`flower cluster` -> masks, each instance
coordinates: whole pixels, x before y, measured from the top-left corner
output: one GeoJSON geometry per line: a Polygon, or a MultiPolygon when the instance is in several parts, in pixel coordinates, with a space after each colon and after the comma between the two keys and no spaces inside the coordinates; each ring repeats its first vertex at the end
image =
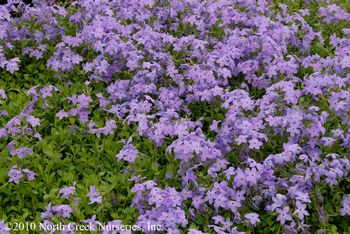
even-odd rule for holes
{"type": "MultiPolygon", "coordinates": [[[[123,207],[130,206],[137,210],[135,223],[143,227],[146,233],[149,224],[158,225],[167,233],[218,233],[263,232],[308,233],[320,231],[326,225],[340,225],[339,229],[344,231],[349,222],[341,221],[341,216],[350,216],[349,180],[350,162],[350,14],[342,4],[330,4],[326,1],[301,1],[299,8],[269,0],[250,1],[234,0],[177,0],[169,1],[77,0],[62,7],[49,0],[37,1],[30,7],[19,0],[0,6],[0,69],[6,80],[0,83],[0,143],[4,149],[0,154],[11,156],[7,180],[13,184],[28,183],[22,179],[24,172],[30,181],[40,177],[48,184],[41,166],[33,165],[30,171],[25,163],[40,154],[59,159],[64,163],[95,163],[95,159],[87,160],[75,158],[79,151],[87,155],[112,155],[113,159],[104,158],[106,165],[97,165],[86,173],[69,171],[67,177],[81,180],[72,186],[63,186],[59,180],[57,205],[48,205],[40,217],[47,222],[52,218],[79,220],[82,214],[73,212],[75,205],[88,197],[87,208],[91,204],[103,204],[102,208],[113,206],[114,202],[105,206],[111,193],[120,185],[127,191],[121,199],[123,207]],[[69,128],[68,132],[82,132],[82,143],[56,149],[47,142],[63,128],[69,128]],[[107,167],[111,163],[123,173],[117,180],[109,172],[99,171],[98,176],[108,175],[107,180],[114,186],[98,191],[94,185],[102,181],[88,176],[107,167]],[[26,104],[11,104],[26,89],[26,104]],[[84,190],[81,182],[90,187],[84,198],[72,200],[84,190]],[[5,84],[20,81],[19,92],[5,84]],[[144,162],[151,159],[156,160],[151,167],[144,162]],[[97,150],[89,150],[97,141],[97,150]],[[332,209],[327,203],[331,201],[336,203],[332,209]],[[64,201],[72,204],[58,204],[64,201]]],[[[83,222],[96,224],[96,215],[91,216],[83,222]]],[[[109,222],[120,224],[122,220],[116,219],[109,222]]],[[[54,199],[48,193],[45,198],[54,199]]]]}

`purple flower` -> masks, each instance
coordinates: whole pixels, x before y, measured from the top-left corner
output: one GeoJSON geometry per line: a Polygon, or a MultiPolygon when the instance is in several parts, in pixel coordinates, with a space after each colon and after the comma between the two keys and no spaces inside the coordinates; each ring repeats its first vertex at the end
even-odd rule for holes
{"type": "Polygon", "coordinates": [[[263,143],[260,141],[256,139],[253,139],[249,140],[249,148],[252,149],[257,149],[257,150],[261,148],[259,147],[261,147],[263,143]]]}
{"type": "Polygon", "coordinates": [[[321,140],[322,141],[324,146],[332,146],[334,144],[335,140],[334,138],[328,137],[322,137],[321,140]]]}
{"type": "Polygon", "coordinates": [[[16,143],[13,141],[12,141],[8,144],[8,148],[10,151],[11,156],[16,156],[20,159],[22,159],[28,155],[33,155],[33,150],[32,148],[22,147],[16,149],[16,143]]]}
{"type": "Polygon", "coordinates": [[[246,181],[252,186],[256,185],[259,177],[259,173],[257,172],[255,168],[251,169],[248,168],[244,171],[246,175],[246,181]]]}
{"type": "Polygon", "coordinates": [[[40,126],[40,119],[33,116],[27,116],[26,119],[28,123],[32,125],[32,127],[40,126]]]}
{"type": "Polygon", "coordinates": [[[40,90],[40,91],[42,95],[42,98],[51,97],[52,97],[52,88],[50,87],[45,87],[40,90]]]}
{"type": "Polygon", "coordinates": [[[10,176],[9,182],[15,182],[13,183],[17,184],[21,181],[20,180],[23,176],[22,172],[20,172],[22,171],[17,169],[17,165],[13,165],[15,166],[12,166],[8,173],[9,178],[10,176]]]}
{"type": "Polygon", "coordinates": [[[73,53],[69,47],[65,47],[67,48],[60,48],[56,51],[52,57],[48,59],[47,64],[47,66],[51,68],[56,71],[69,71],[73,69],[78,64],[83,61],[83,57],[77,54],[73,53]]]}
{"type": "Polygon", "coordinates": [[[259,215],[255,213],[247,213],[249,214],[245,214],[244,216],[247,220],[248,224],[251,225],[256,226],[256,223],[260,222],[259,215]]]}
{"type": "Polygon", "coordinates": [[[243,143],[246,143],[247,141],[247,137],[249,136],[245,135],[239,135],[235,140],[239,146],[240,145],[243,143]]]}
{"type": "Polygon", "coordinates": [[[63,110],[60,110],[60,111],[56,113],[56,118],[57,116],[59,120],[61,120],[66,117],[68,117],[68,113],[63,110]]]}
{"type": "Polygon", "coordinates": [[[342,203],[341,201],[342,207],[340,210],[340,215],[343,216],[350,216],[350,195],[344,195],[343,198],[342,203]]]}
{"type": "Polygon", "coordinates": [[[4,220],[0,220],[0,233],[6,234],[10,234],[10,228],[6,225],[4,220]]]}
{"type": "Polygon", "coordinates": [[[59,190],[59,194],[62,194],[62,197],[68,199],[70,195],[74,194],[76,188],[74,187],[76,186],[71,186],[67,187],[63,187],[59,190]]]}
{"type": "Polygon", "coordinates": [[[95,186],[90,186],[90,189],[88,194],[86,195],[88,196],[90,201],[89,204],[97,203],[98,204],[102,203],[102,196],[100,196],[100,192],[97,191],[95,186]]]}
{"type": "Polygon", "coordinates": [[[28,180],[30,181],[35,179],[36,173],[26,168],[21,170],[25,173],[26,173],[28,180]]]}
{"type": "Polygon", "coordinates": [[[283,209],[278,208],[277,210],[276,208],[276,212],[278,213],[277,221],[281,221],[280,222],[282,225],[285,224],[286,221],[291,221],[292,219],[291,215],[290,214],[290,208],[288,206],[284,206],[286,207],[283,207],[283,209]]]}
{"type": "Polygon", "coordinates": [[[97,227],[99,223],[100,222],[96,220],[96,215],[93,215],[90,219],[82,220],[80,221],[82,222],[90,225],[88,226],[92,228],[90,229],[88,230],[90,231],[97,231],[98,229],[98,227],[97,227]]]}
{"type": "Polygon", "coordinates": [[[308,216],[309,214],[307,210],[306,212],[306,205],[300,202],[301,201],[296,201],[296,205],[297,209],[292,213],[295,215],[296,215],[301,219],[299,220],[304,220],[304,216],[308,216]]]}
{"type": "Polygon", "coordinates": [[[40,133],[35,133],[33,136],[38,139],[40,140],[38,141],[42,141],[42,135],[41,137],[40,133]]]}
{"type": "Polygon", "coordinates": [[[70,206],[68,205],[56,205],[58,206],[53,206],[51,209],[53,213],[58,214],[63,218],[69,218],[72,212],[72,210],[70,206]]]}
{"type": "Polygon", "coordinates": [[[9,61],[5,61],[5,64],[6,70],[13,74],[14,72],[19,70],[19,65],[17,64],[21,61],[20,60],[19,58],[15,58],[11,59],[9,61]]]}
{"type": "Polygon", "coordinates": [[[136,148],[129,142],[128,143],[124,145],[120,152],[116,155],[117,160],[124,160],[130,163],[133,163],[135,160],[137,156],[138,152],[136,148]]]}
{"type": "Polygon", "coordinates": [[[188,234],[204,234],[204,232],[191,228],[188,230],[188,234]]]}
{"type": "MultiPolygon", "coordinates": [[[[5,110],[0,110],[0,117],[3,116],[8,116],[8,112],[5,110]]],[[[0,102],[1,104],[1,100],[0,102]]]]}
{"type": "Polygon", "coordinates": [[[237,187],[242,186],[246,186],[247,184],[246,178],[246,174],[244,172],[241,168],[237,168],[235,172],[236,174],[234,178],[234,183],[237,187]]]}
{"type": "Polygon", "coordinates": [[[27,96],[31,95],[35,96],[34,97],[39,95],[36,90],[39,86],[39,85],[35,86],[34,86],[29,89],[26,93],[27,96]]]}
{"type": "MultiPolygon", "coordinates": [[[[7,97],[7,96],[4,90],[2,89],[0,89],[0,96],[4,99],[8,98],[7,97]]],[[[1,102],[0,101],[0,103],[1,103],[1,102]]]]}
{"type": "Polygon", "coordinates": [[[47,219],[51,218],[54,214],[53,215],[53,211],[51,207],[51,203],[49,203],[46,207],[46,208],[45,212],[41,213],[41,218],[43,219],[47,219]]]}

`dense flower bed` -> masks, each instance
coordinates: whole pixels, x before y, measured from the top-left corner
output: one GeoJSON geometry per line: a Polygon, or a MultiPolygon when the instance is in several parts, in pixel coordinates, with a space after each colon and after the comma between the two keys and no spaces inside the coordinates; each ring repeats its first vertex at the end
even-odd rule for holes
{"type": "MultiPolygon", "coordinates": [[[[72,225],[88,224],[97,229],[99,222],[112,225],[131,224],[143,228],[143,232],[154,233],[148,225],[157,225],[166,233],[339,233],[350,232],[350,186],[349,182],[350,158],[350,16],[347,1],[191,0],[83,0],[57,5],[52,1],[36,0],[31,7],[18,0],[14,0],[0,7],[0,217],[1,234],[9,231],[4,223],[25,222],[72,225]]],[[[104,233],[118,233],[105,229],[104,233]]]]}

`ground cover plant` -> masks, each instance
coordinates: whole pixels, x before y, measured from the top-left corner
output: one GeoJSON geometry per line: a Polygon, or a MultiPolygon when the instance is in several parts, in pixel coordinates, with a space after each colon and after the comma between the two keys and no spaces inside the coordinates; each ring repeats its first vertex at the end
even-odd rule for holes
{"type": "Polygon", "coordinates": [[[282,1],[260,0],[92,0],[64,1],[38,0],[29,5],[19,0],[11,0],[0,8],[0,233],[28,233],[51,232],[40,228],[39,224],[60,224],[66,227],[55,230],[62,233],[88,233],[93,231],[106,233],[350,233],[350,125],[350,3],[346,0],[333,1],[313,0],[282,1]],[[100,224],[110,224],[115,230],[102,230],[100,224]],[[82,224],[89,224],[89,230],[76,230],[82,224]],[[161,230],[150,230],[150,225],[158,226],[161,230]],[[127,225],[122,231],[118,229],[122,224],[127,225]]]}

